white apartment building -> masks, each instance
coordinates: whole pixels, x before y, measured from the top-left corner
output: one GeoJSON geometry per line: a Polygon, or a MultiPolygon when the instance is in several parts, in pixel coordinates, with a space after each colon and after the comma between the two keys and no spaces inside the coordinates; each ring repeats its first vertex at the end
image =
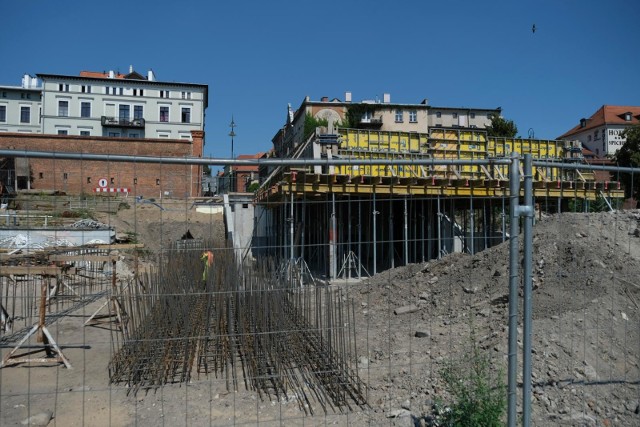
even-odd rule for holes
{"type": "Polygon", "coordinates": [[[191,130],[204,130],[205,111],[208,105],[208,85],[158,81],[151,70],[144,76],[130,68],[128,74],[117,73],[113,71],[103,72],[82,71],[79,76],[40,74],[35,78],[25,75],[22,87],[0,86],[0,111],[0,131],[15,132],[30,132],[47,134],[133,138],[191,139],[191,130]],[[41,80],[42,86],[37,86],[41,80]]]}

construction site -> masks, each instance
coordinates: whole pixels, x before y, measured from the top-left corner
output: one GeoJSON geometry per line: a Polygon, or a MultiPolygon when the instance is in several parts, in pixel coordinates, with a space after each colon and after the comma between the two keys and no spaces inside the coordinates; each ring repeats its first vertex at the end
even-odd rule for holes
{"type": "MultiPolygon", "coordinates": [[[[578,145],[565,141],[489,137],[484,130],[433,128],[428,134],[319,128],[287,158],[228,162],[260,164],[268,173],[250,202],[229,195],[219,199],[18,193],[5,209],[0,272],[2,366],[0,370],[0,424],[68,425],[438,425],[440,404],[453,398],[440,374],[447,363],[463,358],[471,346],[484,350],[491,362],[490,379],[498,388],[513,348],[507,348],[507,326],[510,315],[507,280],[513,275],[507,244],[518,241],[519,221],[511,203],[525,197],[524,180],[532,185],[534,226],[533,393],[527,396],[519,373],[518,398],[532,401],[534,425],[637,425],[640,409],[640,366],[638,361],[640,309],[638,211],[621,211],[625,191],[616,176],[587,164],[578,145]],[[72,241],[69,229],[80,229],[80,237],[72,241]],[[530,174],[522,158],[533,160],[530,174]]],[[[205,165],[206,159],[178,159],[173,161],[205,165]]],[[[74,160],[71,154],[59,153],[61,159],[74,160]]]]}

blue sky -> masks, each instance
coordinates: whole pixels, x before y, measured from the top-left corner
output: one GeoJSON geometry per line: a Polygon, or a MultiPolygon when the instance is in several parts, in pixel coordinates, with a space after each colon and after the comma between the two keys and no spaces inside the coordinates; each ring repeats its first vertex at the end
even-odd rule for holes
{"type": "Polygon", "coordinates": [[[430,105],[456,107],[503,108],[503,116],[514,121],[524,137],[532,127],[537,138],[555,138],[604,105],[640,105],[640,57],[637,46],[640,35],[640,1],[554,0],[473,0],[445,1],[415,0],[391,2],[335,0],[314,1],[167,1],[103,2],[82,0],[26,1],[1,0],[0,85],[19,85],[23,73],[77,74],[82,70],[128,70],[129,64],[142,74],[152,67],[159,80],[208,84],[210,96],[206,119],[206,156],[230,157],[229,123],[233,114],[236,124],[235,155],[269,150],[274,133],[285,122],[287,103],[297,108],[306,95],[317,101],[323,96],[344,99],[345,90],[353,93],[353,101],[380,98],[390,92],[393,103],[417,103],[428,97],[430,105]]]}

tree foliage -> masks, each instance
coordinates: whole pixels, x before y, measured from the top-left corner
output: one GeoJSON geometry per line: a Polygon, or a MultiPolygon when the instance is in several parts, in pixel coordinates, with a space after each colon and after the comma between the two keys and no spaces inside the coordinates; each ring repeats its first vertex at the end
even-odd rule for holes
{"type": "Polygon", "coordinates": [[[502,137],[511,138],[515,137],[518,132],[518,128],[512,120],[507,120],[496,114],[491,115],[491,125],[487,129],[489,136],[498,137],[502,137]]]}
{"type": "Polygon", "coordinates": [[[322,119],[316,118],[309,114],[305,115],[304,130],[304,135],[303,140],[306,141],[309,136],[314,132],[317,127],[322,126],[328,126],[328,119],[322,119]]]}
{"type": "MultiPolygon", "coordinates": [[[[640,168],[640,125],[625,129],[622,136],[626,137],[626,141],[613,157],[617,164],[624,167],[640,168]]],[[[629,197],[633,196],[636,200],[640,199],[640,171],[633,173],[620,173],[620,178],[625,188],[625,196],[629,197]]]]}

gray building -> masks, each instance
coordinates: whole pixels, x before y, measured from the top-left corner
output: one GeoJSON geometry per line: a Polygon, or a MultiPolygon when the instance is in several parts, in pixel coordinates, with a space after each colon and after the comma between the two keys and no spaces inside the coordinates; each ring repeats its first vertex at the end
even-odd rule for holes
{"type": "Polygon", "coordinates": [[[38,80],[28,75],[23,76],[22,86],[0,86],[0,132],[10,132],[41,133],[41,128],[40,114],[41,110],[41,89],[38,85],[38,80]]]}

